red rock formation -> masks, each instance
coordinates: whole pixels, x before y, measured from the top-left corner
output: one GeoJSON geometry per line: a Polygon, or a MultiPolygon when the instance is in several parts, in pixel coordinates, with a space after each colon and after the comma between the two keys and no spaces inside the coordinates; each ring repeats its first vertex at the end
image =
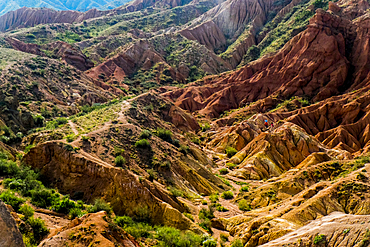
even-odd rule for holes
{"type": "Polygon", "coordinates": [[[41,46],[45,49],[54,52],[54,56],[62,58],[62,60],[76,68],[82,71],[86,71],[94,66],[94,63],[89,60],[80,50],[73,46],[65,42],[59,41],[45,45],[41,46]]]}
{"type": "Polygon", "coordinates": [[[25,43],[15,38],[7,37],[6,41],[16,50],[41,56],[47,56],[42,50],[47,50],[53,53],[53,57],[60,58],[67,63],[80,70],[83,71],[87,70],[93,67],[94,65],[80,50],[69,44],[65,42],[59,41],[43,45],[39,45],[30,43],[25,43]]]}
{"type": "Polygon", "coordinates": [[[11,29],[18,28],[26,27],[35,26],[39,24],[54,23],[66,23],[81,22],[88,19],[102,16],[108,12],[104,11],[99,11],[95,9],[92,9],[86,12],[68,11],[57,11],[52,9],[42,8],[40,9],[23,7],[15,11],[11,11],[0,17],[0,33],[11,29]]]}
{"type": "Polygon", "coordinates": [[[281,51],[274,56],[261,59],[244,67],[222,79],[216,79],[206,82],[201,86],[194,86],[167,93],[166,96],[171,98],[181,107],[192,112],[196,111],[209,117],[216,117],[224,111],[242,106],[247,103],[263,99],[271,95],[277,95],[284,98],[289,98],[295,95],[313,96],[313,101],[318,101],[340,93],[340,89],[346,86],[345,82],[348,75],[349,62],[346,56],[346,42],[353,39],[354,28],[349,20],[332,15],[319,9],[317,13],[311,20],[307,29],[288,42],[281,51]]]}
{"type": "Polygon", "coordinates": [[[29,27],[35,26],[40,24],[57,23],[65,23],[82,22],[82,21],[98,17],[137,11],[152,6],[166,7],[170,6],[171,8],[184,5],[190,2],[189,0],[165,0],[161,1],[147,0],[135,0],[135,1],[115,9],[104,11],[100,11],[96,9],[91,9],[86,12],[70,11],[58,11],[46,8],[32,8],[24,7],[14,11],[11,11],[0,17],[0,32],[2,32],[16,28],[29,27]]]}
{"type": "Polygon", "coordinates": [[[245,40],[239,40],[225,58],[235,69],[241,61],[243,57],[247,52],[250,47],[258,42],[256,35],[268,18],[268,14],[272,11],[279,12],[276,16],[282,16],[301,1],[299,0],[293,0],[287,5],[274,0],[263,1],[247,0],[229,0],[220,4],[193,21],[191,25],[179,32],[189,39],[196,40],[211,50],[224,50],[230,41],[235,42],[242,33],[245,40]]]}
{"type": "Polygon", "coordinates": [[[190,2],[189,0],[185,1],[181,0],[166,0],[162,1],[148,0],[136,0],[134,1],[133,1],[127,5],[117,8],[119,10],[127,10],[130,12],[138,11],[139,10],[152,6],[157,6],[157,5],[162,7],[166,6],[167,8],[168,6],[172,8],[183,5],[190,2]]]}
{"type": "MultiPolygon", "coordinates": [[[[108,82],[115,80],[120,82],[127,76],[131,75],[135,72],[141,67],[145,70],[147,70],[157,63],[161,63],[166,64],[165,60],[151,47],[148,41],[141,40],[126,49],[119,54],[90,70],[86,72],[87,75],[98,80],[99,76],[103,74],[108,82]]],[[[185,81],[185,78],[180,74],[176,72],[171,68],[171,75],[174,80],[181,82],[185,81]]]]}
{"type": "Polygon", "coordinates": [[[266,18],[266,14],[271,8],[274,1],[272,0],[265,1],[243,0],[229,0],[218,5],[195,20],[193,21],[193,25],[182,31],[184,36],[197,39],[200,43],[212,48],[210,49],[221,48],[226,44],[226,37],[234,39],[243,32],[245,25],[254,20],[262,25],[266,18]]]}
{"type": "Polygon", "coordinates": [[[179,32],[187,38],[191,40],[197,40],[199,43],[204,45],[211,50],[222,47],[226,45],[226,38],[224,34],[218,26],[212,21],[209,21],[193,28],[188,28],[179,32]]]}
{"type": "Polygon", "coordinates": [[[34,55],[45,56],[44,52],[42,52],[39,45],[30,43],[25,43],[17,39],[13,38],[6,38],[6,41],[11,45],[13,49],[24,52],[34,54],[34,55]]]}

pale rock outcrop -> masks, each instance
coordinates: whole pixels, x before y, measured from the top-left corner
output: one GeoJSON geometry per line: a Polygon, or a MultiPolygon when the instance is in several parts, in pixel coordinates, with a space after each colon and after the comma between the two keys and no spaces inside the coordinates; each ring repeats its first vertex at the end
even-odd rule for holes
{"type": "Polygon", "coordinates": [[[22,236],[17,226],[16,222],[9,211],[5,204],[0,200],[0,246],[5,247],[23,247],[25,246],[23,241],[22,236]]]}

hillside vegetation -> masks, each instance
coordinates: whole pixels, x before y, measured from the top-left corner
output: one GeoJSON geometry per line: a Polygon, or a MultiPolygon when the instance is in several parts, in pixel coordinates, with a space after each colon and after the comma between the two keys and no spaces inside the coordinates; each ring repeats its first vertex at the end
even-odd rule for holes
{"type": "MultiPolygon", "coordinates": [[[[95,2],[102,10],[60,12],[46,8],[23,8],[0,16],[0,201],[0,214],[10,225],[0,224],[0,232],[14,232],[13,246],[23,238],[24,246],[153,246],[253,247],[258,246],[367,246],[369,242],[370,203],[370,127],[369,108],[370,98],[369,41],[369,3],[365,1],[287,0],[154,1],[146,0],[126,3],[116,8],[108,2],[95,2]]],[[[83,1],[80,5],[65,5],[66,8],[91,8],[90,2],[83,1]]],[[[0,235],[0,243],[13,239],[11,234],[0,235]]]]}

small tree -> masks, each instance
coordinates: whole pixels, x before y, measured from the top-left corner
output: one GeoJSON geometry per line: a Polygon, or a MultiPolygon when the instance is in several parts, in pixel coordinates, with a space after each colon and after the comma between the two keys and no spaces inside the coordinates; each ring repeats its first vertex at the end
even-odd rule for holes
{"type": "Polygon", "coordinates": [[[248,200],[243,199],[239,201],[238,205],[240,210],[245,211],[249,211],[251,210],[251,206],[250,205],[247,201],[248,200]]]}
{"type": "Polygon", "coordinates": [[[135,147],[140,148],[150,148],[150,144],[148,140],[146,139],[142,139],[140,140],[135,143],[135,147]]]}
{"type": "Polygon", "coordinates": [[[32,207],[27,204],[23,204],[20,209],[19,211],[24,215],[24,220],[26,220],[32,217],[33,217],[34,213],[34,211],[32,207]]]}
{"type": "Polygon", "coordinates": [[[125,158],[122,156],[120,155],[115,158],[115,162],[116,166],[122,167],[126,162],[125,158]]]}
{"type": "Polygon", "coordinates": [[[236,154],[238,152],[235,148],[231,147],[227,147],[225,150],[228,157],[230,158],[236,154]]]}
{"type": "Polygon", "coordinates": [[[231,199],[234,197],[232,191],[226,191],[222,193],[221,196],[223,199],[228,199],[226,200],[231,199]]]}

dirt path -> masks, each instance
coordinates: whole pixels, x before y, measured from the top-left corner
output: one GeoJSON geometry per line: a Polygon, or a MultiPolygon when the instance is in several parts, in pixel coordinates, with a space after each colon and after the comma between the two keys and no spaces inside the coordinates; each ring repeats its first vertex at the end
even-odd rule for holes
{"type": "Polygon", "coordinates": [[[73,144],[78,143],[81,139],[82,138],[80,134],[79,136],[79,132],[76,126],[78,126],[70,120],[68,120],[68,124],[69,124],[75,136],[78,136],[78,138],[71,143],[73,144]]]}
{"type": "Polygon", "coordinates": [[[69,124],[74,134],[74,135],[78,135],[79,133],[79,132],[76,127],[76,124],[74,123],[70,120],[68,120],[68,124],[69,124]]]}
{"type": "Polygon", "coordinates": [[[61,228],[69,224],[70,222],[70,220],[66,219],[66,218],[50,214],[35,212],[34,215],[35,218],[40,218],[44,220],[48,228],[52,231],[55,229],[61,228]]]}
{"type": "Polygon", "coordinates": [[[122,105],[121,110],[118,114],[119,116],[117,120],[123,123],[123,124],[127,124],[128,123],[126,118],[124,114],[125,111],[129,109],[130,105],[130,103],[126,100],[122,102],[122,105]]]}

